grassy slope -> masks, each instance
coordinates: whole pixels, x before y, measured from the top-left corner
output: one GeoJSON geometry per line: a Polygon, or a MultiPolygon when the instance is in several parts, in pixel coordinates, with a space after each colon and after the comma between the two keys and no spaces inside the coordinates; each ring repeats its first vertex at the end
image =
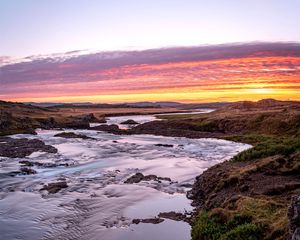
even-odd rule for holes
{"type": "Polygon", "coordinates": [[[192,230],[193,240],[206,239],[286,239],[288,232],[287,209],[292,194],[300,194],[300,105],[296,103],[291,105],[269,107],[239,108],[220,110],[210,114],[198,115],[164,116],[172,126],[188,126],[195,131],[201,131],[219,133],[220,138],[252,144],[254,147],[239,154],[230,161],[223,163],[211,168],[198,177],[193,189],[190,193],[198,210],[194,222],[192,230]]]}

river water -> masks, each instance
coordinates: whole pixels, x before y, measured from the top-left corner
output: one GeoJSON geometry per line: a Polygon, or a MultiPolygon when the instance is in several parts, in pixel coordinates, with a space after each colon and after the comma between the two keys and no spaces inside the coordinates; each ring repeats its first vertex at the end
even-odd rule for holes
{"type": "MultiPolygon", "coordinates": [[[[94,139],[67,139],[53,136],[64,131],[48,130],[38,130],[36,135],[15,135],[11,137],[20,138],[39,139],[57,148],[59,152],[55,154],[36,152],[23,159],[0,158],[0,239],[26,239],[30,240],[41,239],[59,239],[150,240],[162,239],[167,240],[190,240],[190,226],[186,223],[165,219],[162,223],[156,224],[145,223],[131,224],[134,218],[144,219],[156,217],[160,212],[168,212],[172,211],[181,212],[191,211],[190,202],[185,195],[196,176],[211,166],[229,159],[237,153],[249,148],[249,145],[214,139],[193,139],[147,135],[115,135],[97,131],[87,130],[66,130],[92,137],[94,139]],[[26,160],[43,163],[68,164],[68,166],[44,167],[33,167],[38,173],[33,175],[9,177],[5,173],[20,169],[19,160],[26,160]],[[168,177],[172,181],[144,181],[134,184],[127,184],[123,182],[134,174],[139,172],[145,175],[154,174],[160,177],[168,177]],[[68,187],[54,194],[50,194],[40,189],[46,184],[63,180],[67,182],[68,187]]],[[[119,124],[129,118],[141,123],[157,119],[152,114],[141,116],[132,116],[112,117],[108,119],[108,124],[117,124],[125,128],[131,127],[119,124]]]]}

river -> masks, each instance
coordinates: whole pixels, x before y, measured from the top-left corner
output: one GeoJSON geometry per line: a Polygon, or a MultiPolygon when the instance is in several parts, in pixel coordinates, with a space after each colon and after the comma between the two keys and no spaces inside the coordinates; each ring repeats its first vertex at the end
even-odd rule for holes
{"type": "MultiPolygon", "coordinates": [[[[57,148],[59,152],[53,153],[35,152],[25,158],[0,158],[0,229],[1,239],[22,239],[26,240],[45,239],[63,239],[122,240],[126,239],[135,240],[156,240],[160,239],[169,240],[190,240],[190,225],[184,222],[166,219],[158,224],[144,223],[132,224],[132,219],[143,219],[154,218],[161,212],[190,212],[192,208],[186,194],[197,175],[213,165],[229,159],[238,153],[250,147],[249,145],[216,139],[193,139],[147,135],[116,135],[90,130],[64,130],[85,135],[94,139],[70,139],[54,137],[55,134],[63,132],[63,130],[37,130],[37,135],[18,134],[11,137],[20,138],[39,139],[57,148]],[[37,167],[33,167],[38,173],[31,175],[20,175],[13,177],[4,174],[19,169],[19,160],[26,160],[50,164],[37,167]],[[130,184],[123,183],[135,173],[141,173],[145,175],[153,174],[159,177],[172,179],[159,181],[153,180],[130,184]],[[52,195],[40,190],[45,184],[64,180],[69,186],[52,195]]],[[[129,119],[142,123],[156,119],[155,115],[140,115],[135,116],[110,117],[107,124],[117,124],[123,128],[130,128],[119,123],[129,119]]]]}

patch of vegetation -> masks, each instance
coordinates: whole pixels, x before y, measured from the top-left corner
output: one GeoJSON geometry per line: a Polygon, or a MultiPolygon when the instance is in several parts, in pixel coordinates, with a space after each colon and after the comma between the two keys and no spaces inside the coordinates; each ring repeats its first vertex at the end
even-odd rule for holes
{"type": "Polygon", "coordinates": [[[213,210],[209,212],[202,211],[194,222],[192,230],[192,239],[195,240],[236,240],[240,239],[247,240],[257,240],[262,239],[263,232],[262,227],[252,222],[252,218],[250,216],[237,214],[230,216],[230,213],[227,213],[219,209],[216,214],[213,210]]]}
{"type": "Polygon", "coordinates": [[[255,145],[262,142],[271,141],[274,139],[274,136],[270,135],[256,134],[244,134],[242,135],[237,135],[225,137],[226,140],[230,140],[230,141],[246,143],[248,144],[255,145]]]}
{"type": "Polygon", "coordinates": [[[212,132],[219,132],[220,130],[218,126],[217,122],[213,121],[205,120],[207,121],[200,122],[196,124],[195,125],[197,129],[197,131],[212,132]]]}
{"type": "Polygon", "coordinates": [[[226,139],[230,140],[248,143],[254,145],[254,147],[250,149],[244,151],[240,153],[233,158],[234,161],[245,161],[273,156],[279,154],[287,156],[288,155],[300,150],[300,137],[277,137],[262,135],[246,135],[244,136],[235,136],[226,139]]]}
{"type": "Polygon", "coordinates": [[[240,239],[247,240],[256,240],[261,239],[262,235],[262,230],[256,225],[252,223],[247,223],[245,224],[239,225],[235,228],[231,230],[225,234],[219,239],[224,240],[242,240],[240,239]]]}
{"type": "Polygon", "coordinates": [[[237,205],[237,211],[243,214],[248,215],[253,217],[253,221],[260,224],[264,226],[268,229],[268,235],[271,236],[276,232],[280,232],[282,233],[287,232],[288,227],[287,210],[286,204],[277,202],[271,199],[265,198],[267,199],[262,199],[247,197],[243,197],[238,200],[237,205]]]}

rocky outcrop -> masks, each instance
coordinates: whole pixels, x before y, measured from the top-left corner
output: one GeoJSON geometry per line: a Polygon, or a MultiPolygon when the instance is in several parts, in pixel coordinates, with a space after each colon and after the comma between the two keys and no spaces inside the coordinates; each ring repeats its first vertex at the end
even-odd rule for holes
{"type": "Polygon", "coordinates": [[[155,146],[162,147],[170,147],[171,148],[175,146],[172,144],[155,144],[155,146]]]}
{"type": "Polygon", "coordinates": [[[70,139],[68,138],[73,138],[88,139],[95,139],[82,134],[78,134],[71,132],[61,132],[63,133],[59,133],[53,136],[56,137],[60,137],[70,139]]]}
{"type": "Polygon", "coordinates": [[[30,167],[34,166],[48,168],[52,168],[60,166],[63,166],[66,167],[70,165],[67,163],[57,163],[59,164],[48,162],[40,162],[34,161],[22,160],[18,162],[20,163],[20,164],[24,166],[30,167]]]}
{"type": "Polygon", "coordinates": [[[127,120],[123,122],[121,122],[121,124],[128,125],[135,125],[139,124],[139,123],[131,119],[127,120]]]}
{"type": "Polygon", "coordinates": [[[108,125],[105,124],[97,126],[88,128],[91,130],[102,131],[114,134],[129,134],[129,132],[125,130],[119,128],[118,125],[114,124],[108,125]]]}
{"type": "Polygon", "coordinates": [[[182,214],[184,213],[178,212],[170,211],[172,212],[163,212],[159,213],[158,217],[160,218],[173,220],[174,221],[184,221],[190,223],[191,223],[191,219],[188,213],[182,214]]]}
{"type": "Polygon", "coordinates": [[[50,153],[57,153],[57,149],[54,147],[46,144],[40,140],[36,139],[24,139],[26,138],[19,139],[15,139],[7,137],[0,137],[0,156],[4,157],[17,158],[22,158],[27,156],[33,153],[33,152],[40,151],[50,153]]]}
{"type": "Polygon", "coordinates": [[[164,221],[164,219],[160,218],[149,218],[145,219],[134,219],[132,220],[132,224],[147,223],[154,224],[158,224],[164,221]]]}
{"type": "Polygon", "coordinates": [[[290,230],[290,240],[300,240],[300,196],[293,196],[292,199],[291,203],[288,209],[288,215],[290,230]]]}
{"type": "Polygon", "coordinates": [[[142,182],[140,181],[149,181],[153,180],[154,181],[158,181],[158,182],[163,180],[164,181],[170,181],[171,183],[171,179],[167,177],[159,177],[155,175],[144,175],[141,173],[137,173],[133,175],[127,179],[124,183],[129,184],[142,182]]]}
{"type": "Polygon", "coordinates": [[[14,134],[35,134],[35,133],[34,129],[38,127],[39,125],[37,122],[27,117],[17,117],[13,116],[10,112],[0,110],[0,136],[14,134]]]}
{"type": "Polygon", "coordinates": [[[46,190],[47,190],[49,194],[53,194],[58,192],[63,189],[68,187],[67,183],[64,181],[59,181],[61,182],[50,183],[46,185],[44,185],[44,186],[41,190],[41,191],[46,190]]]}

